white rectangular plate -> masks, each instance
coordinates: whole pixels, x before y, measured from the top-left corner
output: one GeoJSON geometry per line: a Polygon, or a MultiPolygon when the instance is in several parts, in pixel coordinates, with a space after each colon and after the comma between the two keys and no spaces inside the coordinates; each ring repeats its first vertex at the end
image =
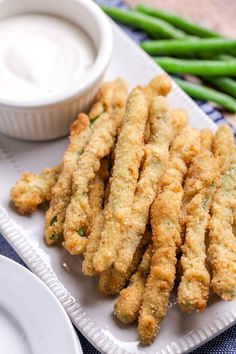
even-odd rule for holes
{"type": "MultiPolygon", "coordinates": [[[[99,351],[106,353],[185,353],[213,337],[234,323],[236,319],[236,302],[224,302],[213,297],[204,313],[188,315],[181,313],[176,303],[172,301],[166,317],[162,322],[160,332],[154,343],[148,347],[143,347],[139,345],[135,326],[124,327],[114,319],[112,314],[114,299],[101,296],[97,291],[97,279],[85,277],[81,272],[81,257],[73,257],[66,253],[63,249],[46,247],[43,240],[44,216],[41,210],[28,217],[18,215],[11,206],[9,193],[10,189],[23,171],[39,171],[44,167],[58,164],[67,145],[67,139],[43,143],[33,143],[17,141],[0,135],[0,230],[14,248],[33,272],[39,276],[52,290],[65,308],[73,322],[77,327],[99,351]]],[[[114,52],[106,77],[110,79],[120,76],[127,78],[131,88],[137,84],[145,84],[156,75],[162,73],[161,69],[121,31],[113,24],[114,42],[114,52]]],[[[183,107],[189,112],[190,124],[194,127],[215,129],[215,124],[175,85],[169,97],[170,107],[183,107]]]]}

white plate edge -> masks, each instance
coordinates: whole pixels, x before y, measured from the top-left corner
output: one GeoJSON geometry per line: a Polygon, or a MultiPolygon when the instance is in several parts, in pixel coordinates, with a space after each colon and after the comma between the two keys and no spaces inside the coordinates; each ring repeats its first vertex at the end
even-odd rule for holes
{"type": "Polygon", "coordinates": [[[19,272],[17,271],[24,273],[24,276],[31,281],[37,283],[36,287],[37,286],[43,288],[43,291],[46,292],[57,305],[58,309],[60,308],[61,314],[62,312],[61,319],[63,314],[64,320],[69,327],[70,329],[71,337],[73,338],[74,342],[75,349],[77,354],[83,354],[82,347],[76,332],[72,324],[64,307],[63,307],[58,299],[53,293],[47,285],[33,272],[32,272],[21,264],[18,263],[12,259],[0,254],[0,263],[2,262],[7,266],[10,264],[14,269],[14,271],[19,272]]]}
{"type": "MultiPolygon", "coordinates": [[[[85,337],[90,341],[93,346],[104,353],[113,353],[126,354],[130,353],[112,341],[107,335],[103,333],[102,329],[95,325],[92,319],[88,317],[81,307],[64,287],[55,274],[48,266],[46,262],[42,259],[39,253],[28,243],[26,238],[17,228],[14,223],[6,213],[2,205],[0,203],[0,231],[27,265],[53,292],[62,304],[72,321],[85,337]]],[[[192,332],[179,340],[171,343],[164,348],[160,349],[159,353],[166,354],[176,354],[187,353],[200,346],[221,333],[231,326],[236,322],[236,309],[222,315],[221,319],[217,318],[213,318],[209,325],[192,332]]],[[[173,82],[175,95],[179,95],[179,100],[183,101],[183,105],[188,106],[198,112],[200,120],[203,117],[210,129],[215,129],[215,125],[207,115],[173,82]]],[[[119,28],[116,24],[113,24],[113,29],[123,40],[127,42],[128,46],[132,46],[133,50],[139,51],[139,55],[143,55],[143,60],[148,61],[148,66],[155,76],[157,66],[144,51],[138,49],[137,45],[126,35],[119,28]]],[[[13,156],[9,153],[5,147],[0,146],[3,155],[15,165],[16,161],[13,156]]],[[[160,67],[159,72],[164,72],[160,67]]],[[[19,166],[16,166],[19,171],[19,166]]]]}

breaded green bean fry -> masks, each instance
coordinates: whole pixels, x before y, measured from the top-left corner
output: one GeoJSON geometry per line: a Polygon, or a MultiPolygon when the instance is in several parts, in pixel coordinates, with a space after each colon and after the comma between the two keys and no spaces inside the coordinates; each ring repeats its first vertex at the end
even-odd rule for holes
{"type": "Polygon", "coordinates": [[[229,164],[221,176],[218,187],[214,196],[211,210],[212,216],[210,222],[210,229],[209,238],[210,242],[208,250],[208,254],[213,274],[211,285],[213,291],[225,300],[231,300],[235,298],[236,294],[236,251],[235,224],[236,190],[236,148],[234,147],[231,152],[229,164]]]}
{"type": "Polygon", "coordinates": [[[78,159],[77,167],[73,174],[73,194],[70,203],[67,208],[64,226],[64,238],[65,240],[63,244],[67,251],[73,255],[81,254],[85,251],[88,241],[87,232],[90,222],[91,213],[89,204],[88,193],[88,188],[90,181],[94,178],[95,174],[100,168],[100,160],[109,154],[114,145],[117,133],[123,118],[127,94],[127,88],[124,82],[120,81],[115,81],[114,86],[112,104],[110,112],[102,113],[99,119],[99,125],[94,131],[79,160],[78,159]]]}
{"type": "Polygon", "coordinates": [[[171,81],[167,76],[163,75],[153,79],[145,88],[136,87],[131,94],[128,101],[124,123],[118,141],[116,151],[116,156],[113,171],[110,196],[105,213],[105,223],[99,248],[94,260],[95,267],[97,271],[103,271],[107,269],[113,264],[116,259],[118,251],[121,247],[127,227],[130,222],[130,218],[135,191],[139,174],[139,168],[142,160],[144,149],[143,142],[146,123],[148,115],[148,109],[151,103],[153,95],[161,94],[164,95],[168,93],[171,87],[171,81]]]}
{"type": "Polygon", "coordinates": [[[32,213],[36,210],[37,206],[41,204],[45,201],[49,201],[51,198],[51,189],[55,184],[57,180],[61,170],[61,166],[57,166],[50,168],[44,169],[40,174],[30,173],[24,173],[21,179],[17,181],[11,190],[11,198],[14,204],[18,210],[21,214],[28,214],[32,213]]]}
{"type": "Polygon", "coordinates": [[[142,171],[138,182],[133,204],[130,225],[126,233],[124,242],[122,246],[119,250],[117,258],[114,265],[117,270],[125,273],[130,265],[135,251],[140,241],[140,238],[144,232],[148,219],[149,213],[149,209],[155,197],[157,189],[158,183],[168,162],[169,151],[169,147],[175,133],[170,119],[170,111],[165,98],[159,95],[158,97],[154,98],[151,105],[149,118],[150,122],[150,137],[149,142],[145,149],[146,157],[142,171]]]}
{"type": "Polygon", "coordinates": [[[60,239],[62,239],[66,209],[70,201],[72,190],[72,178],[74,170],[76,169],[78,160],[83,152],[86,145],[93,132],[100,124],[100,117],[106,112],[111,112],[113,104],[113,99],[114,91],[118,89],[118,85],[114,82],[107,82],[102,85],[96,97],[94,105],[89,113],[89,119],[85,114],[80,114],[77,120],[72,124],[71,129],[70,142],[64,155],[63,160],[63,168],[58,180],[52,192],[53,196],[48,210],[46,214],[45,237],[46,243],[49,245],[56,243],[60,239]]]}
{"type": "Polygon", "coordinates": [[[231,153],[233,149],[234,143],[234,138],[232,129],[227,125],[224,124],[219,127],[216,133],[215,138],[213,142],[213,153],[219,164],[221,174],[228,166],[230,161],[231,153]]]}
{"type": "Polygon", "coordinates": [[[132,276],[129,284],[127,288],[123,289],[120,293],[119,297],[114,306],[114,313],[116,316],[122,323],[127,324],[133,323],[138,317],[139,312],[142,301],[146,280],[149,272],[151,259],[152,255],[152,248],[151,244],[150,244],[144,254],[141,262],[136,272],[132,276]]]}
{"type": "Polygon", "coordinates": [[[143,87],[142,89],[145,94],[145,97],[148,105],[149,107],[151,103],[154,95],[167,96],[167,94],[171,91],[172,85],[170,78],[165,74],[157,76],[152,80],[151,80],[149,84],[143,87]]]}
{"type": "MultiPolygon", "coordinates": [[[[148,105],[149,106],[150,106],[153,96],[153,90],[155,90],[158,94],[162,96],[166,96],[170,91],[172,86],[171,81],[168,76],[164,74],[156,77],[145,87],[143,89],[148,105]]],[[[170,115],[172,116],[173,115],[173,123],[177,122],[177,124],[182,123],[181,121],[185,119],[177,109],[176,113],[174,109],[173,110],[173,114],[170,115]]],[[[150,136],[150,125],[149,118],[146,122],[146,124],[144,134],[144,139],[145,145],[148,141],[150,136]]]]}
{"type": "Polygon", "coordinates": [[[131,212],[135,190],[137,185],[137,181],[139,174],[139,168],[142,160],[144,149],[143,142],[145,129],[148,113],[148,108],[151,103],[153,95],[162,94],[167,94],[171,87],[171,82],[169,78],[163,75],[154,79],[144,88],[138,87],[133,90],[129,97],[126,109],[124,123],[119,136],[115,154],[116,158],[114,163],[109,200],[105,210],[105,223],[98,251],[94,259],[94,265],[96,270],[100,272],[109,268],[114,262],[117,256],[117,252],[122,245],[125,231],[129,222],[129,217],[131,212]]]}
{"type": "Polygon", "coordinates": [[[209,273],[206,267],[206,258],[205,235],[207,230],[209,219],[209,214],[213,195],[216,187],[218,175],[218,163],[209,151],[204,151],[195,157],[190,167],[185,185],[185,190],[189,187],[193,195],[186,207],[186,226],[185,241],[182,250],[181,264],[183,272],[178,290],[178,302],[182,310],[186,312],[191,312],[195,310],[199,311],[205,309],[209,295],[210,277],[209,273]]]}
{"type": "Polygon", "coordinates": [[[105,220],[104,229],[102,233],[101,240],[98,250],[94,258],[94,265],[96,270],[100,272],[109,268],[114,261],[120,244],[120,239],[125,229],[127,222],[127,217],[131,209],[134,194],[137,182],[140,164],[143,154],[143,137],[148,113],[148,109],[144,94],[141,88],[135,88],[130,94],[128,99],[124,121],[118,140],[115,153],[116,157],[114,163],[110,189],[109,199],[105,209],[105,220]]]}
{"type": "Polygon", "coordinates": [[[137,269],[137,267],[141,260],[145,250],[151,239],[151,230],[147,227],[145,232],[141,240],[139,245],[136,250],[131,264],[129,268],[126,273],[119,272],[112,267],[105,271],[100,273],[99,282],[98,288],[99,292],[105,295],[114,295],[119,293],[124,287],[131,276],[137,269]]]}
{"type": "Polygon", "coordinates": [[[171,118],[171,123],[176,133],[181,131],[181,129],[187,125],[188,119],[188,115],[186,111],[186,110],[179,108],[175,108],[177,109],[171,109],[171,114],[170,112],[171,118]]]}
{"type": "Polygon", "coordinates": [[[151,343],[160,327],[160,323],[166,313],[168,304],[169,297],[173,287],[175,276],[176,252],[181,243],[180,211],[183,194],[182,184],[187,172],[188,167],[192,160],[200,150],[200,141],[198,132],[188,126],[180,132],[174,140],[171,146],[168,168],[163,176],[161,180],[160,187],[161,192],[157,196],[151,208],[151,220],[153,235],[153,254],[150,272],[145,288],[142,305],[140,313],[138,331],[141,341],[145,343],[151,343]]]}
{"type": "MultiPolygon", "coordinates": [[[[183,127],[187,125],[188,119],[188,115],[186,109],[176,108],[174,109],[170,109],[170,120],[175,132],[179,132],[183,127]]],[[[150,123],[148,119],[147,122],[145,130],[145,135],[144,139],[146,145],[147,144],[150,137],[150,123]]]]}
{"type": "MultiPolygon", "coordinates": [[[[143,229],[148,213],[151,194],[149,194],[149,200],[146,193],[152,182],[149,178],[151,174],[153,167],[150,163],[155,161],[151,161],[149,155],[149,159],[144,165],[140,180],[138,183],[137,192],[134,199],[134,206],[136,205],[139,209],[139,213],[133,215],[133,223],[135,226],[134,219],[137,224],[137,229],[135,230],[131,229],[127,231],[126,241],[125,241],[124,245],[118,254],[118,258],[114,266],[121,272],[125,272],[127,267],[131,260],[132,255],[136,247],[136,244],[141,236],[143,229]],[[144,181],[149,179],[149,184],[144,181]],[[142,185],[145,189],[145,191],[141,189],[142,185]],[[144,220],[140,218],[145,215],[144,220]],[[146,210],[145,212],[144,203],[146,206],[146,210]],[[131,239],[132,241],[132,248],[131,245],[131,239]],[[120,264],[119,261],[119,256],[120,258],[120,264]]],[[[169,136],[169,143],[167,140],[167,144],[169,147],[170,142],[175,135],[187,124],[188,118],[186,111],[178,108],[170,111],[169,123],[166,125],[172,128],[169,136]]],[[[160,128],[158,135],[161,135],[164,140],[168,137],[163,134],[163,130],[165,127],[164,119],[160,124],[159,128],[160,128]]],[[[163,140],[159,140],[159,136],[156,136],[156,139],[162,148],[165,148],[163,144],[163,140]]],[[[150,145],[152,148],[155,141],[155,137],[151,137],[150,145]]],[[[153,175],[153,179],[157,181],[158,173],[155,179],[153,175]]],[[[168,129],[166,129],[166,133],[168,134],[168,129]]],[[[156,188],[154,188],[154,197],[156,188]]],[[[159,108],[161,112],[161,104],[159,108]]],[[[158,133],[158,129],[156,129],[156,133],[158,133]]],[[[147,150],[149,146],[148,144],[147,150]]],[[[154,186],[154,182],[152,186],[154,186]]]]}
{"type": "Polygon", "coordinates": [[[200,138],[202,149],[205,150],[211,151],[212,149],[212,148],[214,137],[213,133],[208,129],[204,129],[200,131],[200,138]]]}
{"type": "Polygon", "coordinates": [[[91,130],[89,126],[90,122],[88,116],[84,114],[80,114],[76,120],[72,123],[70,135],[70,142],[65,153],[64,153],[62,169],[57,181],[52,190],[52,196],[49,207],[46,213],[45,220],[45,227],[44,234],[45,240],[48,246],[52,245],[63,239],[63,227],[65,215],[65,212],[70,200],[72,189],[72,177],[73,171],[76,166],[78,158],[82,153],[85,145],[86,145],[91,134],[91,130]]]}
{"type": "Polygon", "coordinates": [[[92,276],[96,274],[96,272],[93,266],[93,258],[96,251],[98,247],[100,239],[100,235],[104,224],[103,208],[105,189],[105,185],[107,180],[109,176],[109,161],[105,159],[101,161],[101,165],[100,169],[94,178],[89,187],[89,200],[91,211],[91,223],[88,238],[88,243],[86,249],[84,253],[84,258],[82,266],[82,270],[85,275],[92,276]]]}

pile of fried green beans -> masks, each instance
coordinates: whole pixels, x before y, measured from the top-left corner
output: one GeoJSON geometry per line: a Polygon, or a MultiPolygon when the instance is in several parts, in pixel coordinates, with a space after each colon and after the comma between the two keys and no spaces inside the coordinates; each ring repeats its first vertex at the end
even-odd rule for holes
{"type": "Polygon", "coordinates": [[[233,79],[236,77],[236,39],[227,39],[218,33],[200,26],[178,16],[154,8],[140,3],[135,10],[121,10],[114,7],[102,6],[103,10],[113,19],[130,27],[142,30],[152,39],[142,42],[141,47],[166,71],[171,74],[178,75],[194,75],[201,79],[202,84],[197,84],[186,81],[179,78],[175,79],[176,83],[188,94],[193,98],[202,100],[211,101],[230,112],[236,112],[236,80],[233,79]],[[205,87],[203,83],[216,88],[205,87]]]}

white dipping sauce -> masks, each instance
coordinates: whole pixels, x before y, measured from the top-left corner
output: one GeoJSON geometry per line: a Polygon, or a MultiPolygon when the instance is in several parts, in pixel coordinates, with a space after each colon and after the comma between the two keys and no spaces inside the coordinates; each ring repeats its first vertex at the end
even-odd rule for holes
{"type": "Polygon", "coordinates": [[[91,40],[87,34],[74,24],[67,21],[61,18],[52,16],[31,14],[24,14],[8,18],[0,22],[0,95],[1,99],[14,100],[18,102],[29,102],[39,99],[44,99],[55,97],[69,89],[78,88],[90,70],[95,60],[95,49],[91,40]]]}

